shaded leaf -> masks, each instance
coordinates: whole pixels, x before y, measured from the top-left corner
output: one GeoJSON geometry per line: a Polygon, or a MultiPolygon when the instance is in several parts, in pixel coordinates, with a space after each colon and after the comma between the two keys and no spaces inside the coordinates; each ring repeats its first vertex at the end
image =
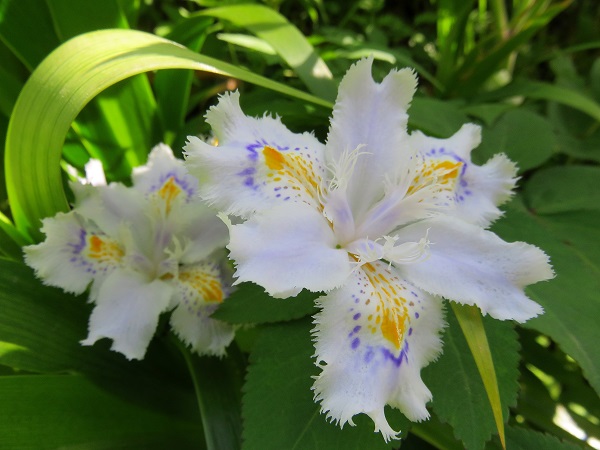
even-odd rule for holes
{"type": "MultiPolygon", "coordinates": [[[[184,396],[169,390],[167,396],[159,389],[152,390],[146,385],[138,386],[136,394],[150,400],[157,401],[164,406],[163,410],[150,409],[144,405],[137,404],[126,398],[106,390],[80,375],[29,375],[13,376],[0,376],[0,394],[2,401],[0,408],[0,448],[60,448],[113,449],[162,449],[166,448],[191,449],[202,448],[202,430],[197,424],[197,418],[184,411],[183,405],[191,406],[184,396]]],[[[136,389],[135,385],[130,385],[129,389],[136,389]]]]}
{"type": "Polygon", "coordinates": [[[552,125],[545,119],[539,115],[524,109],[513,109],[502,115],[494,125],[483,129],[482,142],[474,153],[475,162],[482,163],[486,161],[495,154],[504,153],[518,165],[520,172],[540,166],[553,155],[556,145],[552,125]]]}
{"type": "Polygon", "coordinates": [[[250,283],[242,283],[219,308],[212,316],[220,320],[235,324],[257,324],[291,320],[300,318],[315,312],[314,301],[319,295],[308,291],[303,291],[294,298],[278,299],[270,297],[261,286],[250,283]]]}
{"type": "Polygon", "coordinates": [[[453,103],[432,98],[415,97],[412,101],[409,110],[409,126],[420,130],[427,134],[438,137],[448,137],[457,132],[464,123],[469,121],[468,117],[453,103]]]}
{"type": "Polygon", "coordinates": [[[524,194],[524,198],[528,205],[535,213],[544,215],[579,210],[600,210],[600,167],[588,166],[559,166],[537,171],[528,182],[524,194]]]}
{"type": "Polygon", "coordinates": [[[580,447],[571,443],[563,442],[553,436],[545,434],[532,430],[516,427],[507,427],[507,446],[512,450],[529,450],[533,449],[554,450],[580,450],[580,447]]]}
{"type": "MultiPolygon", "coordinates": [[[[466,449],[483,449],[486,442],[496,430],[496,426],[483,383],[468,345],[453,312],[450,310],[447,315],[448,326],[444,338],[444,351],[440,358],[423,370],[423,378],[433,395],[432,407],[440,419],[452,426],[456,437],[462,440],[466,449]]],[[[499,321],[486,316],[483,321],[490,346],[498,383],[503,416],[508,418],[508,407],[515,405],[518,389],[519,343],[511,322],[499,321]]]]}
{"type": "Polygon", "coordinates": [[[580,364],[584,374],[597,393],[600,392],[600,355],[597,349],[597,319],[600,315],[600,244],[600,211],[571,211],[559,214],[545,215],[536,215],[526,209],[519,197],[507,206],[508,214],[494,225],[494,230],[507,241],[522,240],[537,245],[549,255],[557,275],[555,279],[528,287],[527,291],[530,297],[542,305],[545,311],[542,315],[523,324],[547,335],[560,345],[563,350],[580,364]]]}
{"type": "MultiPolygon", "coordinates": [[[[374,427],[372,421],[366,416],[362,415],[355,417],[356,427],[346,426],[342,429],[326,420],[325,415],[319,413],[319,406],[313,400],[313,394],[311,390],[312,378],[318,371],[312,356],[314,350],[311,340],[310,331],[312,327],[310,320],[306,319],[286,324],[269,326],[264,328],[251,355],[249,368],[243,397],[244,439],[243,450],[278,450],[282,449],[297,450],[342,450],[385,449],[391,446],[385,444],[380,434],[373,432],[374,427]]],[[[388,414],[394,418],[390,421],[393,428],[407,430],[408,424],[407,420],[388,414]]]]}

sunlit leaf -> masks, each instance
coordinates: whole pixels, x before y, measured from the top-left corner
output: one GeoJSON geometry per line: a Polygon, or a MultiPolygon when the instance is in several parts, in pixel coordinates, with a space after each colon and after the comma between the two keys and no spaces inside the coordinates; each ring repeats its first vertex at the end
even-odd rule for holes
{"type": "Polygon", "coordinates": [[[193,52],[172,42],[147,33],[130,30],[104,30],[78,36],[57,49],[42,63],[27,82],[15,106],[9,127],[6,147],[7,187],[13,215],[18,229],[28,234],[37,236],[41,218],[49,216],[68,207],[60,178],[59,163],[64,138],[73,120],[84,105],[105,88],[134,74],[166,68],[181,68],[206,71],[238,78],[307,101],[329,106],[327,102],[234,66],[193,52]]]}
{"type": "Polygon", "coordinates": [[[245,28],[269,44],[303,81],[312,93],[320,97],[331,101],[335,99],[337,92],[337,85],[333,82],[330,70],[301,32],[282,15],[270,8],[257,4],[244,4],[227,6],[201,11],[201,14],[226,20],[239,27],[245,28]]]}

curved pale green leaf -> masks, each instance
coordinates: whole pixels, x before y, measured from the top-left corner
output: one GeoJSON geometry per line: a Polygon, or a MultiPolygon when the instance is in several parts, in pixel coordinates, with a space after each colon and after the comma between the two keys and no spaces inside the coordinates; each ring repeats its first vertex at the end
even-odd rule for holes
{"type": "Polygon", "coordinates": [[[274,10],[265,6],[257,4],[243,4],[220,7],[201,11],[200,14],[226,20],[239,27],[245,28],[270,45],[279,55],[296,73],[314,95],[330,100],[334,100],[337,93],[337,87],[327,66],[301,32],[283,16],[274,10]]]}
{"type": "Polygon", "coordinates": [[[62,186],[59,167],[62,146],[69,127],[81,109],[99,92],[121,80],[139,73],[168,68],[181,68],[206,71],[236,78],[262,86],[302,100],[330,107],[330,103],[221,61],[197,54],[175,43],[144,32],[129,30],[103,30],[82,35],[69,41],[50,54],[36,69],[24,87],[15,106],[8,131],[6,146],[7,189],[15,222],[18,229],[33,236],[39,236],[40,219],[67,209],[67,202],[62,186]]]}
{"type": "Polygon", "coordinates": [[[444,350],[438,361],[431,364],[422,371],[423,379],[432,392],[433,398],[431,405],[438,418],[452,427],[454,435],[463,442],[463,447],[469,450],[483,449],[486,442],[498,428],[484,382],[497,386],[499,394],[494,401],[497,412],[498,396],[500,401],[499,420],[503,423],[502,417],[508,417],[510,407],[515,405],[519,387],[518,383],[519,343],[511,322],[499,321],[486,316],[482,321],[479,311],[459,311],[456,315],[454,305],[446,317],[448,324],[444,336],[444,350]],[[461,330],[460,323],[467,322],[466,333],[461,330]],[[472,351],[469,340],[474,342],[478,348],[472,351]],[[479,371],[477,359],[484,368],[483,374],[479,371]],[[497,382],[492,381],[490,371],[494,372],[497,382]],[[483,335],[490,342],[487,351],[483,335]],[[491,351],[491,361],[488,357],[491,351]],[[461,320],[456,319],[460,314],[461,320]]]}
{"type": "Polygon", "coordinates": [[[452,302],[452,307],[457,318],[477,367],[485,388],[492,410],[502,447],[506,448],[504,429],[504,422],[502,412],[502,406],[494,364],[486,333],[479,310],[476,306],[462,305],[452,302]]]}

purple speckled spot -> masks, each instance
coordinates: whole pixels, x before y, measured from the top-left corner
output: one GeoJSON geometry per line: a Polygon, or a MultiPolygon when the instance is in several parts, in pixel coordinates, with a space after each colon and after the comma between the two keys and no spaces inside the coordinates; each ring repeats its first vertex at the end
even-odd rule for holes
{"type": "Polygon", "coordinates": [[[367,352],[366,353],[364,358],[365,362],[365,363],[369,363],[374,357],[375,356],[375,352],[373,351],[372,347],[369,347],[367,352]]]}
{"type": "Polygon", "coordinates": [[[421,316],[420,315],[417,311],[415,314],[415,318],[417,319],[421,316]]]}
{"type": "Polygon", "coordinates": [[[465,187],[468,186],[468,182],[466,180],[462,179],[460,181],[460,185],[461,187],[465,187]]]}
{"type": "Polygon", "coordinates": [[[418,297],[417,293],[416,293],[413,291],[410,292],[413,296],[418,297]]]}
{"type": "Polygon", "coordinates": [[[409,349],[408,342],[405,342],[403,349],[397,357],[390,351],[386,348],[381,349],[383,354],[385,358],[392,361],[396,367],[400,367],[403,361],[408,362],[408,356],[407,356],[409,349]]]}
{"type": "Polygon", "coordinates": [[[356,325],[358,326],[355,326],[352,332],[355,333],[357,333],[362,327],[360,325],[356,325]]]}
{"type": "Polygon", "coordinates": [[[469,190],[465,190],[464,193],[466,195],[472,195],[472,192],[469,190]]]}
{"type": "Polygon", "coordinates": [[[361,317],[361,313],[357,313],[353,316],[353,320],[357,320],[361,317]]]}
{"type": "Polygon", "coordinates": [[[250,187],[254,185],[254,179],[252,177],[248,177],[244,180],[243,184],[246,186],[250,187]]]}
{"type": "Polygon", "coordinates": [[[409,327],[408,335],[411,336],[413,331],[412,326],[410,329],[409,327]]]}
{"type": "Polygon", "coordinates": [[[278,145],[277,144],[277,149],[280,151],[285,151],[289,150],[290,147],[288,146],[282,147],[278,145]]]}
{"type": "Polygon", "coordinates": [[[260,143],[256,142],[257,143],[250,144],[246,146],[246,149],[250,152],[248,156],[251,160],[255,161],[258,157],[258,149],[264,147],[262,146],[265,146],[260,143]]]}
{"type": "Polygon", "coordinates": [[[81,228],[79,232],[78,238],[79,238],[77,243],[71,243],[67,244],[68,246],[72,248],[72,252],[75,254],[80,254],[83,249],[86,245],[86,239],[87,233],[85,229],[81,228]]]}
{"type": "Polygon", "coordinates": [[[284,201],[286,201],[290,199],[291,197],[288,196],[284,198],[284,201]]]}
{"type": "Polygon", "coordinates": [[[351,344],[351,348],[353,349],[356,349],[360,344],[360,339],[357,337],[358,338],[354,338],[351,344]]]}
{"type": "Polygon", "coordinates": [[[237,175],[244,176],[248,175],[252,175],[256,173],[256,168],[254,167],[249,167],[237,173],[237,175]]]}

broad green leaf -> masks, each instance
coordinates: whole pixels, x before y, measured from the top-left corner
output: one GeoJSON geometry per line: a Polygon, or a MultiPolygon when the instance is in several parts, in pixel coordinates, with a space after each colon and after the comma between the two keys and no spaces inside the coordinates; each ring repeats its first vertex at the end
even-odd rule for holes
{"type": "Polygon", "coordinates": [[[507,428],[507,448],[514,450],[529,450],[533,449],[554,450],[580,450],[580,447],[571,443],[563,442],[553,436],[545,434],[529,429],[512,426],[507,428]]]}
{"type": "Polygon", "coordinates": [[[46,0],[4,0],[1,5],[0,16],[0,36],[4,44],[11,49],[14,54],[29,70],[33,70],[41,61],[49,53],[60,44],[59,40],[53,28],[52,18],[49,11],[46,0]]]}
{"type": "Polygon", "coordinates": [[[195,53],[172,42],[147,33],[130,30],[103,30],[82,35],[70,40],[48,56],[28,80],[15,106],[9,127],[6,146],[7,187],[14,219],[18,230],[33,236],[39,236],[40,219],[68,209],[60,175],[59,164],[62,146],[67,132],[78,112],[98,93],[117,82],[133,75],[149,71],[168,68],[181,68],[207,71],[237,78],[310,102],[326,106],[331,106],[325,101],[226,63],[195,53]]]}
{"type": "MultiPolygon", "coordinates": [[[[356,427],[346,426],[342,429],[326,420],[326,416],[319,412],[319,406],[314,402],[311,387],[313,381],[312,377],[318,373],[312,356],[314,352],[310,331],[313,326],[309,319],[265,327],[252,352],[243,396],[244,440],[243,450],[337,450],[373,450],[390,448],[383,440],[380,434],[373,433],[374,425],[368,417],[360,415],[355,418],[356,427]]],[[[394,418],[389,422],[393,428],[407,430],[408,422],[404,419],[394,418]]]]}
{"type": "Polygon", "coordinates": [[[495,100],[518,96],[534,99],[552,101],[572,107],[589,115],[597,121],[600,121],[600,104],[589,97],[575,90],[543,82],[526,80],[518,80],[509,85],[496,91],[485,95],[480,99],[495,100]]]}
{"type": "MultiPolygon", "coordinates": [[[[194,76],[194,72],[190,70],[163,70],[156,74],[154,81],[159,114],[167,132],[167,143],[172,145],[174,140],[184,125],[189,103],[192,84],[194,76]]],[[[178,24],[169,34],[166,38],[183,45],[195,52],[199,52],[205,40],[207,27],[212,24],[212,19],[205,17],[192,17],[178,24]]],[[[175,147],[174,152],[179,155],[182,151],[175,147]]]]}
{"type": "Polygon", "coordinates": [[[410,433],[418,436],[436,448],[442,450],[464,450],[464,445],[455,437],[451,426],[446,423],[442,423],[434,412],[428,420],[421,422],[412,424],[410,433]]]}
{"type": "Polygon", "coordinates": [[[113,393],[104,382],[95,383],[79,375],[9,375],[0,377],[0,448],[17,449],[83,448],[88,449],[162,449],[166,448],[189,449],[202,449],[202,431],[197,414],[193,414],[193,397],[171,389],[161,389],[160,385],[150,386],[144,383],[127,383],[128,397],[117,391],[113,393]]]}
{"type": "Polygon", "coordinates": [[[218,319],[235,324],[259,324],[297,319],[315,312],[314,301],[319,294],[303,291],[295,297],[284,299],[275,299],[266,294],[263,288],[251,283],[242,283],[226,301],[221,304],[219,308],[212,316],[218,319]]]}
{"type": "Polygon", "coordinates": [[[236,26],[245,28],[269,44],[303,81],[312,93],[322,98],[333,101],[337,94],[337,87],[327,66],[301,32],[284,17],[272,9],[258,4],[243,4],[210,9],[202,11],[199,14],[218,18],[230,22],[236,26]]]}
{"type": "Polygon", "coordinates": [[[409,109],[409,126],[420,130],[427,134],[438,137],[448,137],[458,131],[463,124],[469,121],[468,117],[453,103],[432,98],[415,97],[413,100],[409,109]]]}
{"type": "Polygon", "coordinates": [[[194,385],[198,405],[200,410],[207,450],[218,450],[222,449],[235,450],[241,447],[242,424],[241,419],[241,391],[243,379],[243,369],[231,354],[224,358],[210,357],[206,356],[200,357],[192,353],[178,340],[174,338],[184,357],[194,385]]]}
{"type": "Polygon", "coordinates": [[[513,109],[503,114],[494,125],[483,129],[482,142],[474,153],[475,159],[482,164],[495,154],[504,153],[517,164],[521,172],[540,166],[552,156],[556,148],[556,144],[552,126],[546,119],[532,112],[522,109],[513,109]]]}
{"type": "Polygon", "coordinates": [[[558,166],[535,172],[527,184],[524,196],[527,205],[537,214],[545,214],[563,213],[576,210],[600,210],[600,167],[590,166],[558,166]]]}
{"type": "Polygon", "coordinates": [[[502,407],[496,373],[485,329],[484,328],[480,312],[476,306],[463,305],[452,303],[453,310],[462,330],[481,377],[487,394],[502,447],[506,448],[502,407]]]}
{"type": "Polygon", "coordinates": [[[87,327],[90,311],[83,298],[76,298],[57,289],[43,285],[35,278],[31,269],[22,263],[0,259],[0,337],[0,363],[17,369],[35,372],[87,371],[99,374],[110,372],[116,367],[122,367],[126,360],[114,352],[95,352],[92,348],[81,346],[78,342],[87,336],[87,327]]]}
{"type": "MultiPolygon", "coordinates": [[[[452,426],[455,436],[463,442],[466,449],[483,449],[486,442],[497,428],[483,382],[468,344],[452,309],[447,314],[448,325],[444,337],[444,350],[440,358],[423,370],[423,380],[433,393],[432,408],[442,422],[447,422],[452,426]]],[[[518,389],[518,378],[519,346],[516,334],[510,322],[496,320],[486,316],[483,321],[492,354],[502,406],[503,417],[508,419],[508,408],[515,405],[518,389]]]]}
{"type": "Polygon", "coordinates": [[[540,247],[548,254],[557,275],[555,279],[531,286],[527,289],[529,296],[542,305],[545,311],[542,315],[525,323],[524,326],[535,329],[552,338],[564,351],[578,362],[591,386],[600,394],[600,354],[597,350],[597,321],[600,311],[600,239],[600,211],[565,211],[564,213],[548,215],[536,214],[526,209],[519,196],[507,206],[508,213],[494,225],[494,229],[500,236],[509,241],[525,241],[540,247]]]}
{"type": "Polygon", "coordinates": [[[22,246],[28,243],[26,239],[22,236],[10,221],[4,214],[0,213],[0,252],[3,256],[18,260],[22,259],[22,246]]]}

